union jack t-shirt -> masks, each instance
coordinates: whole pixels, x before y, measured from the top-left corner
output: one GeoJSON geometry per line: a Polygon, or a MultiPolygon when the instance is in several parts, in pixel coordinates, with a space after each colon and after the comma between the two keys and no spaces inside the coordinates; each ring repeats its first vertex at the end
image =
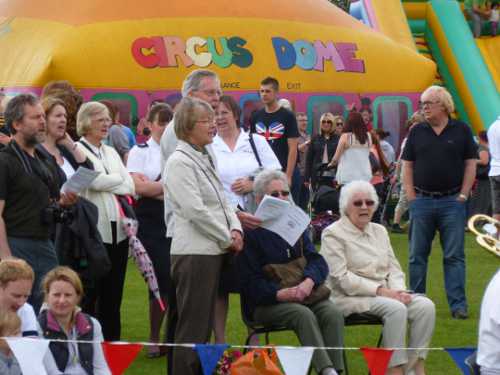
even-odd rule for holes
{"type": "Polygon", "coordinates": [[[252,133],[256,133],[266,138],[276,155],[282,166],[284,171],[286,170],[288,158],[288,138],[298,138],[299,136],[298,127],[294,113],[285,108],[281,108],[275,112],[271,113],[267,113],[264,108],[253,113],[250,120],[250,130],[252,133]]]}

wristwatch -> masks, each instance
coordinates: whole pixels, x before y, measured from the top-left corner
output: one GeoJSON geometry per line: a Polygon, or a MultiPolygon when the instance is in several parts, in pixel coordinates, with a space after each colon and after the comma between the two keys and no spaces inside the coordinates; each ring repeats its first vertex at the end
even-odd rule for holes
{"type": "Polygon", "coordinates": [[[460,198],[464,200],[465,202],[468,198],[467,195],[463,194],[465,193],[461,193],[457,196],[460,198]]]}

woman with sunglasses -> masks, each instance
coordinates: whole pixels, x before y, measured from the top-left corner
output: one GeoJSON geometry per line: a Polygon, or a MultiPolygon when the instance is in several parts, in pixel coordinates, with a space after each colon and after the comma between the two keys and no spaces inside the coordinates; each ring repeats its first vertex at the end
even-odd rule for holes
{"type": "MultiPolygon", "coordinates": [[[[277,234],[267,229],[261,227],[245,232],[244,250],[238,255],[237,260],[241,283],[244,314],[256,323],[266,326],[280,325],[292,330],[296,333],[302,345],[320,347],[343,347],[343,316],[333,303],[328,299],[329,291],[323,284],[328,274],[328,267],[322,256],[317,253],[307,234],[303,234],[293,246],[289,244],[277,234]],[[275,280],[269,270],[298,260],[300,257],[304,265],[300,281],[291,280],[286,287],[275,280]],[[318,290],[323,290],[327,293],[319,297],[318,290]]],[[[259,204],[266,195],[288,201],[290,193],[286,175],[282,172],[266,170],[258,174],[254,183],[254,190],[259,204]]],[[[317,349],[314,354],[311,364],[319,375],[332,375],[343,370],[342,350],[325,350],[317,349]]]]}
{"type": "MultiPolygon", "coordinates": [[[[160,140],[167,125],[173,117],[173,112],[169,105],[164,103],[160,103],[153,106],[149,111],[146,118],[151,132],[151,138],[145,143],[134,146],[131,150],[127,162],[127,168],[133,178],[136,192],[139,196],[135,210],[139,224],[137,237],[143,244],[152,262],[157,279],[160,292],[165,306],[166,302],[167,290],[169,284],[170,256],[168,249],[164,216],[164,196],[162,183],[160,182],[161,170],[160,140]]],[[[150,291],[149,296],[150,342],[160,342],[160,330],[165,314],[150,291]]],[[[162,354],[157,346],[148,346],[147,358],[153,358],[158,357],[162,354]]]]}
{"type": "Polygon", "coordinates": [[[401,375],[406,374],[425,375],[424,362],[428,350],[418,348],[427,348],[431,342],[435,321],[435,307],[432,301],[426,297],[407,290],[405,284],[405,276],[391,246],[389,235],[384,227],[371,221],[378,204],[378,197],[373,186],[367,181],[354,181],[344,186],[341,191],[339,205],[342,218],[325,229],[323,233],[320,253],[325,259],[330,268],[328,284],[332,292],[331,298],[346,317],[354,313],[368,313],[379,317],[384,321],[382,347],[404,348],[407,330],[409,325],[409,342],[407,347],[418,349],[412,350],[396,350],[392,355],[386,375],[401,375]]]}
{"type": "MultiPolygon", "coordinates": [[[[328,164],[335,154],[340,137],[336,132],[337,124],[344,125],[340,116],[334,116],[331,112],[326,112],[320,118],[320,132],[312,138],[310,146],[307,153],[306,159],[305,180],[310,182],[315,190],[318,183],[318,173],[319,167],[325,164],[328,164]]],[[[322,175],[326,176],[332,172],[327,171],[322,175]]]]}

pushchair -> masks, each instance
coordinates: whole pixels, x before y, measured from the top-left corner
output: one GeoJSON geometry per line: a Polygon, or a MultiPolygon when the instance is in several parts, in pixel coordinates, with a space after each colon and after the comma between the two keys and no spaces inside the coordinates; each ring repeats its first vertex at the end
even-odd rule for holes
{"type": "Polygon", "coordinates": [[[340,190],[336,183],[334,176],[335,174],[331,173],[333,176],[327,176],[327,171],[331,171],[334,172],[334,170],[329,168],[327,164],[322,164],[317,170],[316,179],[317,183],[314,189],[310,186],[312,199],[310,206],[311,228],[311,233],[313,241],[317,244],[321,239],[321,234],[324,229],[339,218],[339,200],[340,190]]]}

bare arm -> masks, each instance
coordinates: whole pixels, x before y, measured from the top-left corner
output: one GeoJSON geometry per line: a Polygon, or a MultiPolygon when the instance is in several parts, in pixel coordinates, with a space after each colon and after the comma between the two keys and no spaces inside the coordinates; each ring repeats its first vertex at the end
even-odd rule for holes
{"type": "Polygon", "coordinates": [[[403,186],[407,196],[409,202],[416,198],[416,195],[414,187],[413,174],[413,162],[411,161],[403,160],[403,175],[404,173],[403,180],[403,186]]]}
{"type": "Polygon", "coordinates": [[[340,139],[333,158],[330,164],[334,164],[338,163],[338,161],[343,153],[345,149],[346,140],[346,136],[347,135],[343,134],[340,139]]]}
{"type": "Polygon", "coordinates": [[[490,160],[488,151],[481,151],[479,154],[479,158],[477,164],[480,165],[484,166],[488,165],[489,161],[490,160]]]}
{"type": "Polygon", "coordinates": [[[291,186],[293,173],[296,165],[298,148],[297,149],[298,143],[298,138],[288,138],[287,143],[288,141],[288,147],[289,151],[288,152],[287,167],[286,172],[288,179],[290,185],[291,186]]]}
{"type": "Polygon", "coordinates": [[[0,200],[0,259],[4,259],[10,257],[11,255],[11,251],[7,241],[7,236],[4,219],[3,218],[3,211],[5,206],[5,202],[4,200],[0,200]]]}
{"type": "Polygon", "coordinates": [[[163,198],[163,187],[160,181],[151,181],[145,176],[139,173],[131,173],[132,178],[134,182],[135,188],[136,193],[141,196],[146,197],[155,198],[161,195],[163,198]]]}
{"type": "Polygon", "coordinates": [[[465,195],[468,196],[470,192],[476,176],[476,170],[477,160],[475,159],[468,159],[464,161],[465,165],[464,176],[460,193],[465,195]]]}

